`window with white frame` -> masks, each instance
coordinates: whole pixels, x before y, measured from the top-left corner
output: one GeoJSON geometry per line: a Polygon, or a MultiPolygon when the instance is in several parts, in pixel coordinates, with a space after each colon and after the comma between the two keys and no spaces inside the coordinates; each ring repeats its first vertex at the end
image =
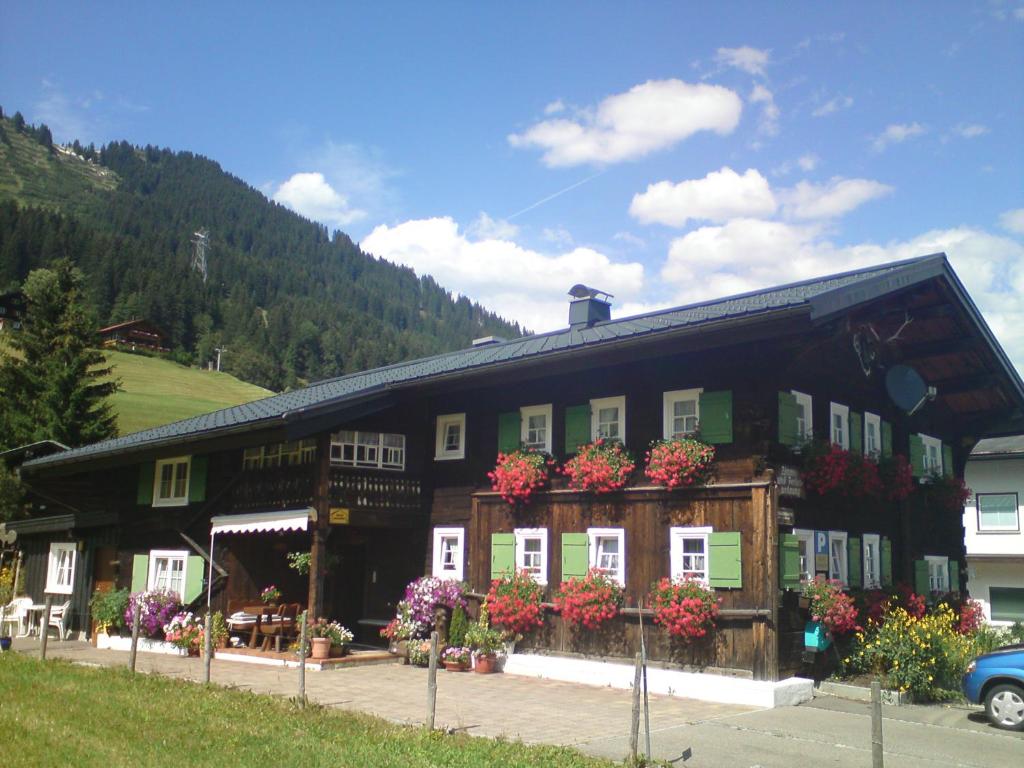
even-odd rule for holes
{"type": "Polygon", "coordinates": [[[862,543],[863,565],[863,587],[868,588],[879,588],[881,584],[880,539],[879,534],[864,534],[862,543]]]}
{"type": "Polygon", "coordinates": [[[149,555],[149,565],[147,585],[148,590],[160,589],[177,594],[180,598],[184,595],[186,570],[188,555],[188,551],[152,550],[149,555]]]}
{"type": "Polygon", "coordinates": [[[849,430],[848,426],[849,414],[849,407],[835,402],[830,402],[830,430],[831,442],[845,450],[849,450],[849,430]]]}
{"type": "Polygon", "coordinates": [[[464,579],[464,560],[463,556],[465,529],[460,527],[443,527],[433,529],[433,554],[432,575],[438,578],[460,580],[464,579]]]}
{"type": "Polygon", "coordinates": [[[45,592],[50,593],[71,595],[73,589],[77,550],[75,542],[54,542],[50,544],[45,592]]]}
{"type": "Polygon", "coordinates": [[[405,436],[401,434],[385,433],[369,431],[342,430],[331,435],[330,458],[332,464],[337,465],[394,470],[403,470],[405,466],[405,436]]]}
{"type": "Polygon", "coordinates": [[[665,392],[663,396],[663,438],[668,439],[677,439],[692,435],[697,432],[699,425],[699,402],[702,389],[679,390],[665,392]]]}
{"type": "Polygon", "coordinates": [[[524,446],[548,453],[552,451],[551,433],[552,419],[552,404],[541,405],[524,407],[520,409],[521,419],[521,441],[524,446]]]}
{"type": "Polygon", "coordinates": [[[942,556],[924,556],[928,566],[929,586],[930,591],[934,593],[944,593],[949,591],[949,572],[948,557],[942,556]]]}
{"type": "Polygon", "coordinates": [[[437,417],[436,428],[435,460],[463,459],[465,455],[465,431],[466,417],[465,413],[441,415],[437,417]]]}
{"type": "Polygon", "coordinates": [[[799,558],[800,580],[813,580],[815,576],[815,568],[814,531],[806,529],[794,529],[793,533],[797,537],[799,558]]]}
{"type": "Polygon", "coordinates": [[[548,533],[546,528],[524,528],[520,529],[514,529],[516,568],[526,572],[538,583],[543,585],[547,583],[548,561],[548,533]]]}
{"type": "Polygon", "coordinates": [[[190,467],[190,456],[156,461],[155,468],[153,506],[182,506],[188,504],[188,498],[190,467]]]}
{"type": "Polygon", "coordinates": [[[924,459],[924,468],[926,473],[934,475],[942,475],[944,471],[941,440],[921,433],[920,437],[923,445],[924,459]]]}
{"type": "Polygon", "coordinates": [[[846,532],[829,531],[829,579],[839,580],[844,586],[848,585],[848,537],[846,532]]]}
{"type": "Polygon", "coordinates": [[[597,399],[590,401],[592,416],[591,439],[595,441],[600,438],[625,442],[626,427],[625,420],[625,396],[597,399]]]}
{"type": "Polygon", "coordinates": [[[978,530],[984,532],[1019,532],[1019,516],[1018,497],[1016,493],[991,494],[983,494],[979,493],[976,497],[978,520],[978,530]]]}
{"type": "Polygon", "coordinates": [[[599,570],[617,581],[621,586],[625,586],[624,530],[620,528],[588,528],[590,567],[599,570]]]}
{"type": "Polygon", "coordinates": [[[800,392],[792,389],[790,393],[794,396],[796,404],[797,420],[797,434],[800,439],[805,440],[811,440],[813,437],[813,418],[812,397],[808,394],[800,392]]]}
{"type": "Polygon", "coordinates": [[[881,420],[879,415],[867,411],[864,415],[864,441],[863,445],[865,455],[878,457],[881,453],[881,420]]]}
{"type": "Polygon", "coordinates": [[[714,530],[710,527],[670,527],[670,574],[672,579],[693,579],[707,584],[709,579],[708,566],[708,536],[714,530]]]}

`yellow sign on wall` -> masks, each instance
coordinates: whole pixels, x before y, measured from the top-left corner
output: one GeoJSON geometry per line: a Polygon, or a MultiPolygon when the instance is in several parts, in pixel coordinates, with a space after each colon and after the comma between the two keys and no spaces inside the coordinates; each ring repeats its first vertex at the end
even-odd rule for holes
{"type": "Polygon", "coordinates": [[[341,507],[332,507],[329,511],[329,522],[333,525],[347,525],[350,521],[350,512],[349,508],[341,507]]]}

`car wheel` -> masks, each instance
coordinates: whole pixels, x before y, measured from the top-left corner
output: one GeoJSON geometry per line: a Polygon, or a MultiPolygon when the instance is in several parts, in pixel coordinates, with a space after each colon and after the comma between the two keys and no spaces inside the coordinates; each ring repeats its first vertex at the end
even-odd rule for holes
{"type": "Polygon", "coordinates": [[[1011,684],[1000,684],[993,687],[988,693],[985,700],[986,713],[991,722],[998,727],[1010,730],[1024,730],[1024,688],[1011,684]]]}

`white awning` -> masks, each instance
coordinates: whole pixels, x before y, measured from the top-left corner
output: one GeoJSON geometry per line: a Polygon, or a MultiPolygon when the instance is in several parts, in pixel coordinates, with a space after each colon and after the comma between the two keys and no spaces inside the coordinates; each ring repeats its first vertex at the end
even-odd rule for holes
{"type": "Polygon", "coordinates": [[[316,520],[316,510],[310,507],[301,509],[215,516],[211,518],[211,535],[223,533],[252,533],[259,532],[308,530],[308,524],[310,519],[316,520]]]}

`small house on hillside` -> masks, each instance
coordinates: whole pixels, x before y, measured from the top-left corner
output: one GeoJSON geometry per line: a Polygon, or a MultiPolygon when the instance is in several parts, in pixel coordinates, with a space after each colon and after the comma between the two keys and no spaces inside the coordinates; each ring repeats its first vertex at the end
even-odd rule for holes
{"type": "Polygon", "coordinates": [[[104,347],[120,349],[129,351],[144,350],[160,353],[167,353],[171,350],[165,346],[168,336],[165,332],[149,321],[144,319],[135,319],[110,326],[99,330],[99,336],[104,347]]]}
{"type": "Polygon", "coordinates": [[[0,294],[0,331],[8,330],[13,331],[21,329],[26,309],[26,297],[22,291],[13,291],[5,294],[0,294]]]}
{"type": "Polygon", "coordinates": [[[425,573],[467,581],[478,594],[513,566],[530,574],[551,597],[561,581],[596,566],[622,584],[630,608],[599,632],[577,637],[552,611],[518,646],[547,653],[632,658],[646,613],[638,605],[659,578],[688,576],[713,587],[722,607],[718,627],[709,641],[681,650],[662,633],[651,634],[650,658],[766,680],[780,680],[801,668],[804,622],[796,599],[801,579],[823,574],[855,590],[906,582],[929,594],[961,591],[964,585],[961,486],[965,461],[979,438],[1023,431],[1024,385],[942,253],[627,318],[610,319],[610,305],[594,291],[573,291],[565,330],[505,341],[485,338],[467,349],[336,378],[280,395],[27,462],[21,474],[48,507],[17,523],[30,594],[67,594],[78,627],[87,628],[89,593],[100,580],[135,589],[165,587],[220,608],[251,602],[265,585],[277,585],[283,598],[362,630],[364,642],[391,616],[407,582],[425,573]],[[493,491],[488,477],[500,452],[530,445],[563,462],[596,439],[620,443],[636,457],[638,467],[624,487],[602,495],[571,489],[560,475],[525,504],[511,505],[493,491]],[[670,489],[645,477],[642,457],[653,441],[695,435],[715,449],[712,481],[696,487],[670,489]],[[826,454],[848,465],[864,465],[868,456],[889,474],[872,486],[850,475],[838,489],[805,470],[826,454]],[[309,552],[309,578],[288,568],[287,554],[309,552]]]}

